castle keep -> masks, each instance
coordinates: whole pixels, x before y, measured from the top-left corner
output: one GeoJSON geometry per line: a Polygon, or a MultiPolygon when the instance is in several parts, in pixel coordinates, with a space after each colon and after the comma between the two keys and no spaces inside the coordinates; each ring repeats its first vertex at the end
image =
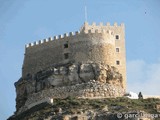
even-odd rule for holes
{"type": "Polygon", "coordinates": [[[89,61],[92,61],[98,63],[103,63],[107,64],[111,66],[115,66],[123,76],[123,82],[124,88],[126,85],[126,66],[125,45],[125,38],[124,23],[119,26],[115,22],[114,26],[110,26],[109,22],[105,25],[104,26],[101,22],[98,26],[94,22],[91,26],[87,23],[85,23],[80,30],[80,32],[78,31],[74,33],[72,32],[64,34],[65,35],[54,36],[54,38],[51,37],[47,39],[42,40],[26,45],[25,56],[23,65],[22,74],[23,77],[27,75],[28,74],[34,74],[39,71],[51,66],[61,64],[65,64],[69,62],[73,62],[76,63],[80,62],[85,63],[89,61]]]}
{"type": "Polygon", "coordinates": [[[102,22],[98,25],[95,23],[91,24],[91,25],[85,22],[81,29],[75,33],[71,32],[68,34],[61,35],[52,37],[32,43],[27,44],[25,47],[25,55],[22,70],[22,78],[15,83],[17,96],[16,100],[17,104],[16,106],[18,113],[30,108],[34,104],[36,104],[37,100],[42,100],[47,97],[59,98],[63,97],[72,96],[89,98],[114,97],[118,97],[123,95],[125,91],[126,87],[126,67],[125,44],[125,31],[124,24],[119,25],[118,26],[116,22],[112,27],[108,22],[105,26],[102,22]]]}

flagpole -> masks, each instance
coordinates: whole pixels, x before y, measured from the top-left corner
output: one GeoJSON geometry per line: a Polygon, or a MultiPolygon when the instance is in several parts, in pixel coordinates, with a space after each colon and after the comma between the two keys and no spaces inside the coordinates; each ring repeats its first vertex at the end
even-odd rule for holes
{"type": "Polygon", "coordinates": [[[87,22],[87,7],[85,5],[85,22],[87,22]]]}

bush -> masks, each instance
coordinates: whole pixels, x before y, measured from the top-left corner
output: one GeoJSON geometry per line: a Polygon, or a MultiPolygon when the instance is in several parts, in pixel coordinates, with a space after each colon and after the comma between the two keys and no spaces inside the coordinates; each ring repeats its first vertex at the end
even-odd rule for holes
{"type": "Polygon", "coordinates": [[[77,106],[81,105],[81,102],[77,100],[71,100],[70,99],[69,104],[74,106],[78,105],[77,106]]]}

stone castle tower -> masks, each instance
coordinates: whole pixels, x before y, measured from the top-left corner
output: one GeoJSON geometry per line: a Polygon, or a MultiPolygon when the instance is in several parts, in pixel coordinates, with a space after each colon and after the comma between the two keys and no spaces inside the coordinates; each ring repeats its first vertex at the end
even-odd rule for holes
{"type": "Polygon", "coordinates": [[[125,42],[125,38],[124,23],[119,26],[115,22],[114,26],[110,26],[110,24],[104,25],[101,23],[97,26],[95,22],[91,25],[90,25],[86,22],[79,31],[75,32],[76,33],[70,32],[68,35],[67,33],[63,35],[56,36],[36,42],[26,45],[25,56],[23,65],[22,74],[23,77],[27,75],[28,74],[34,74],[41,70],[46,69],[46,68],[51,66],[54,64],[65,64],[72,61],[76,63],[81,62],[85,63],[89,61],[92,61],[98,63],[103,63],[107,64],[111,66],[115,66],[123,76],[123,85],[125,89],[126,87],[126,63],[125,42]]]}
{"type": "Polygon", "coordinates": [[[22,70],[22,76],[15,84],[17,96],[16,101],[17,114],[22,112],[41,102],[46,100],[46,98],[63,98],[68,96],[85,97],[99,98],[110,97],[119,97],[123,95],[125,91],[126,87],[126,71],[125,36],[125,31],[124,24],[119,25],[118,26],[116,22],[112,27],[108,22],[105,26],[102,22],[97,26],[95,22],[91,25],[85,22],[81,29],[75,33],[71,32],[67,34],[51,37],[47,39],[41,40],[37,42],[27,44],[25,48],[25,55],[22,70]]]}

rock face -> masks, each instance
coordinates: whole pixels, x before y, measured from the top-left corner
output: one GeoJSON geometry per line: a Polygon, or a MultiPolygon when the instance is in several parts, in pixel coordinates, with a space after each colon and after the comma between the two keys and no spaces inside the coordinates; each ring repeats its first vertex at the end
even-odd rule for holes
{"type": "Polygon", "coordinates": [[[123,96],[124,92],[125,92],[123,88],[122,81],[123,80],[122,76],[115,67],[112,67],[101,63],[101,64],[89,62],[87,63],[81,63],[73,64],[71,63],[47,68],[44,70],[38,72],[34,75],[29,74],[25,77],[20,79],[19,81],[15,83],[17,96],[16,101],[17,114],[18,114],[30,108],[29,106],[32,104],[44,99],[49,98],[65,98],[69,96],[71,96],[81,98],[103,98],[118,97],[123,96]]]}

